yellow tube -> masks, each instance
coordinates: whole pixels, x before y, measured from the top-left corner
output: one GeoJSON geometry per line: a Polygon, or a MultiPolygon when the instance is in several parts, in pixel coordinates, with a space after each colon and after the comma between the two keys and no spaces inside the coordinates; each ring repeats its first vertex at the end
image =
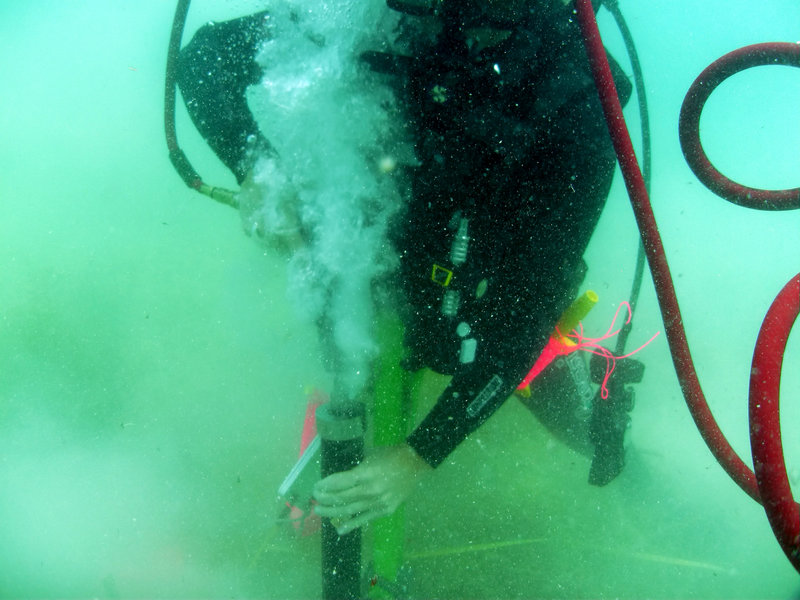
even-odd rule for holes
{"type": "Polygon", "coordinates": [[[556,330],[553,334],[554,337],[561,337],[565,336],[578,326],[579,322],[585,317],[598,301],[599,297],[594,291],[588,290],[582,295],[575,299],[573,302],[562,314],[556,326],[556,330]]]}

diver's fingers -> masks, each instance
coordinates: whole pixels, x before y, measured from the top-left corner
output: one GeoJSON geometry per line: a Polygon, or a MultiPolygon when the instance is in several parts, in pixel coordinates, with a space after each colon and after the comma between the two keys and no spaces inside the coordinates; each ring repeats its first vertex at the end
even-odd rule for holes
{"type": "Polygon", "coordinates": [[[371,510],[357,514],[354,517],[343,522],[336,527],[337,533],[340,535],[344,535],[356,529],[365,525],[369,522],[380,517],[386,516],[392,512],[384,505],[379,505],[372,508],[371,510]]]}
{"type": "Polygon", "coordinates": [[[333,493],[346,490],[354,487],[363,482],[364,476],[362,468],[357,467],[347,471],[338,472],[328,476],[315,484],[314,489],[314,493],[333,493]]]}
{"type": "Polygon", "coordinates": [[[328,508],[333,507],[345,507],[356,503],[373,501],[376,496],[376,493],[371,486],[357,486],[333,492],[329,492],[315,489],[313,496],[319,506],[328,508]]]}
{"type": "Polygon", "coordinates": [[[374,505],[374,501],[370,500],[361,500],[344,504],[334,504],[330,505],[316,504],[313,511],[318,515],[323,517],[340,519],[345,518],[350,518],[357,514],[368,510],[374,505]]]}

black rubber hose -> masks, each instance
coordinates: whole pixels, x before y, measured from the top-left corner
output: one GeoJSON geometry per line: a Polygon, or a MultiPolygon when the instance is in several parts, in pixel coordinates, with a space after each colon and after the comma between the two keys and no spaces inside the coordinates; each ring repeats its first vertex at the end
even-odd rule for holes
{"type": "Polygon", "coordinates": [[[177,6],[173,22],[168,50],[166,67],[164,116],[166,139],[170,159],[176,170],[187,186],[199,190],[202,185],[202,180],[178,145],[175,122],[176,88],[176,79],[177,63],[181,45],[181,41],[190,4],[190,0],[179,0],[177,6]]]}
{"type": "MultiPolygon", "coordinates": [[[[642,134],[642,142],[643,154],[642,167],[645,186],[649,195],[651,188],[651,178],[652,150],[648,106],[642,68],[631,32],[619,8],[617,0],[604,0],[603,4],[613,17],[622,35],[631,64],[639,109],[642,134]]],[[[636,307],[642,284],[645,265],[645,252],[640,238],[633,281],[629,300],[631,314],[635,315],[636,307]]],[[[617,338],[615,354],[621,356],[625,354],[624,349],[628,336],[632,329],[633,318],[622,329],[617,338]]]]}

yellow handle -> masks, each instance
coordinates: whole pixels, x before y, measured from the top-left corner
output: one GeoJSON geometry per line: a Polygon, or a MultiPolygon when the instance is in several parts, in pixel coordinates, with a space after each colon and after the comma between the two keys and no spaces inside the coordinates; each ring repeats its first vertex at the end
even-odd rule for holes
{"type": "Polygon", "coordinates": [[[562,314],[556,326],[556,331],[552,332],[554,337],[564,337],[577,327],[580,321],[585,317],[598,301],[599,297],[594,291],[588,290],[582,295],[575,299],[573,302],[562,314]]]}

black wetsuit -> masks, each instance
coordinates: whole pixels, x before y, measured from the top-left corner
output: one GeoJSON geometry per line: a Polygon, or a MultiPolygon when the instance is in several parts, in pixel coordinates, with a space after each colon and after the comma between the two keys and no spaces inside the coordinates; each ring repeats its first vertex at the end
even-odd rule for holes
{"type": "Polygon", "coordinates": [[[182,50],[179,56],[176,78],[191,118],[200,133],[221,160],[234,174],[238,183],[242,183],[251,167],[253,158],[261,151],[271,151],[271,146],[262,134],[247,105],[245,94],[248,87],[259,82],[262,76],[262,69],[255,61],[255,56],[267,36],[266,20],[269,13],[263,11],[256,14],[225,22],[211,22],[203,26],[182,50]]]}
{"type": "MultiPolygon", "coordinates": [[[[424,460],[436,467],[512,393],[545,345],[558,317],[570,302],[583,274],[582,256],[598,220],[613,177],[615,160],[577,25],[568,9],[531,15],[524,23],[509,25],[510,35],[503,41],[479,51],[462,24],[451,21],[424,56],[396,60],[399,92],[414,125],[416,152],[421,165],[413,172],[412,200],[394,240],[401,260],[399,280],[407,301],[403,313],[410,356],[405,365],[412,370],[424,366],[454,376],[449,386],[407,441],[424,460]]],[[[178,79],[195,123],[220,108],[208,104],[208,83],[201,99],[189,76],[178,79]]],[[[630,95],[630,83],[620,74],[616,79],[624,102],[630,95]]],[[[197,48],[184,49],[184,63],[196,60],[197,48]]],[[[226,136],[229,140],[261,135],[256,131],[226,136]]],[[[246,147],[240,144],[238,165],[246,164],[246,147]]],[[[194,40],[204,37],[202,28],[194,40]]]]}

